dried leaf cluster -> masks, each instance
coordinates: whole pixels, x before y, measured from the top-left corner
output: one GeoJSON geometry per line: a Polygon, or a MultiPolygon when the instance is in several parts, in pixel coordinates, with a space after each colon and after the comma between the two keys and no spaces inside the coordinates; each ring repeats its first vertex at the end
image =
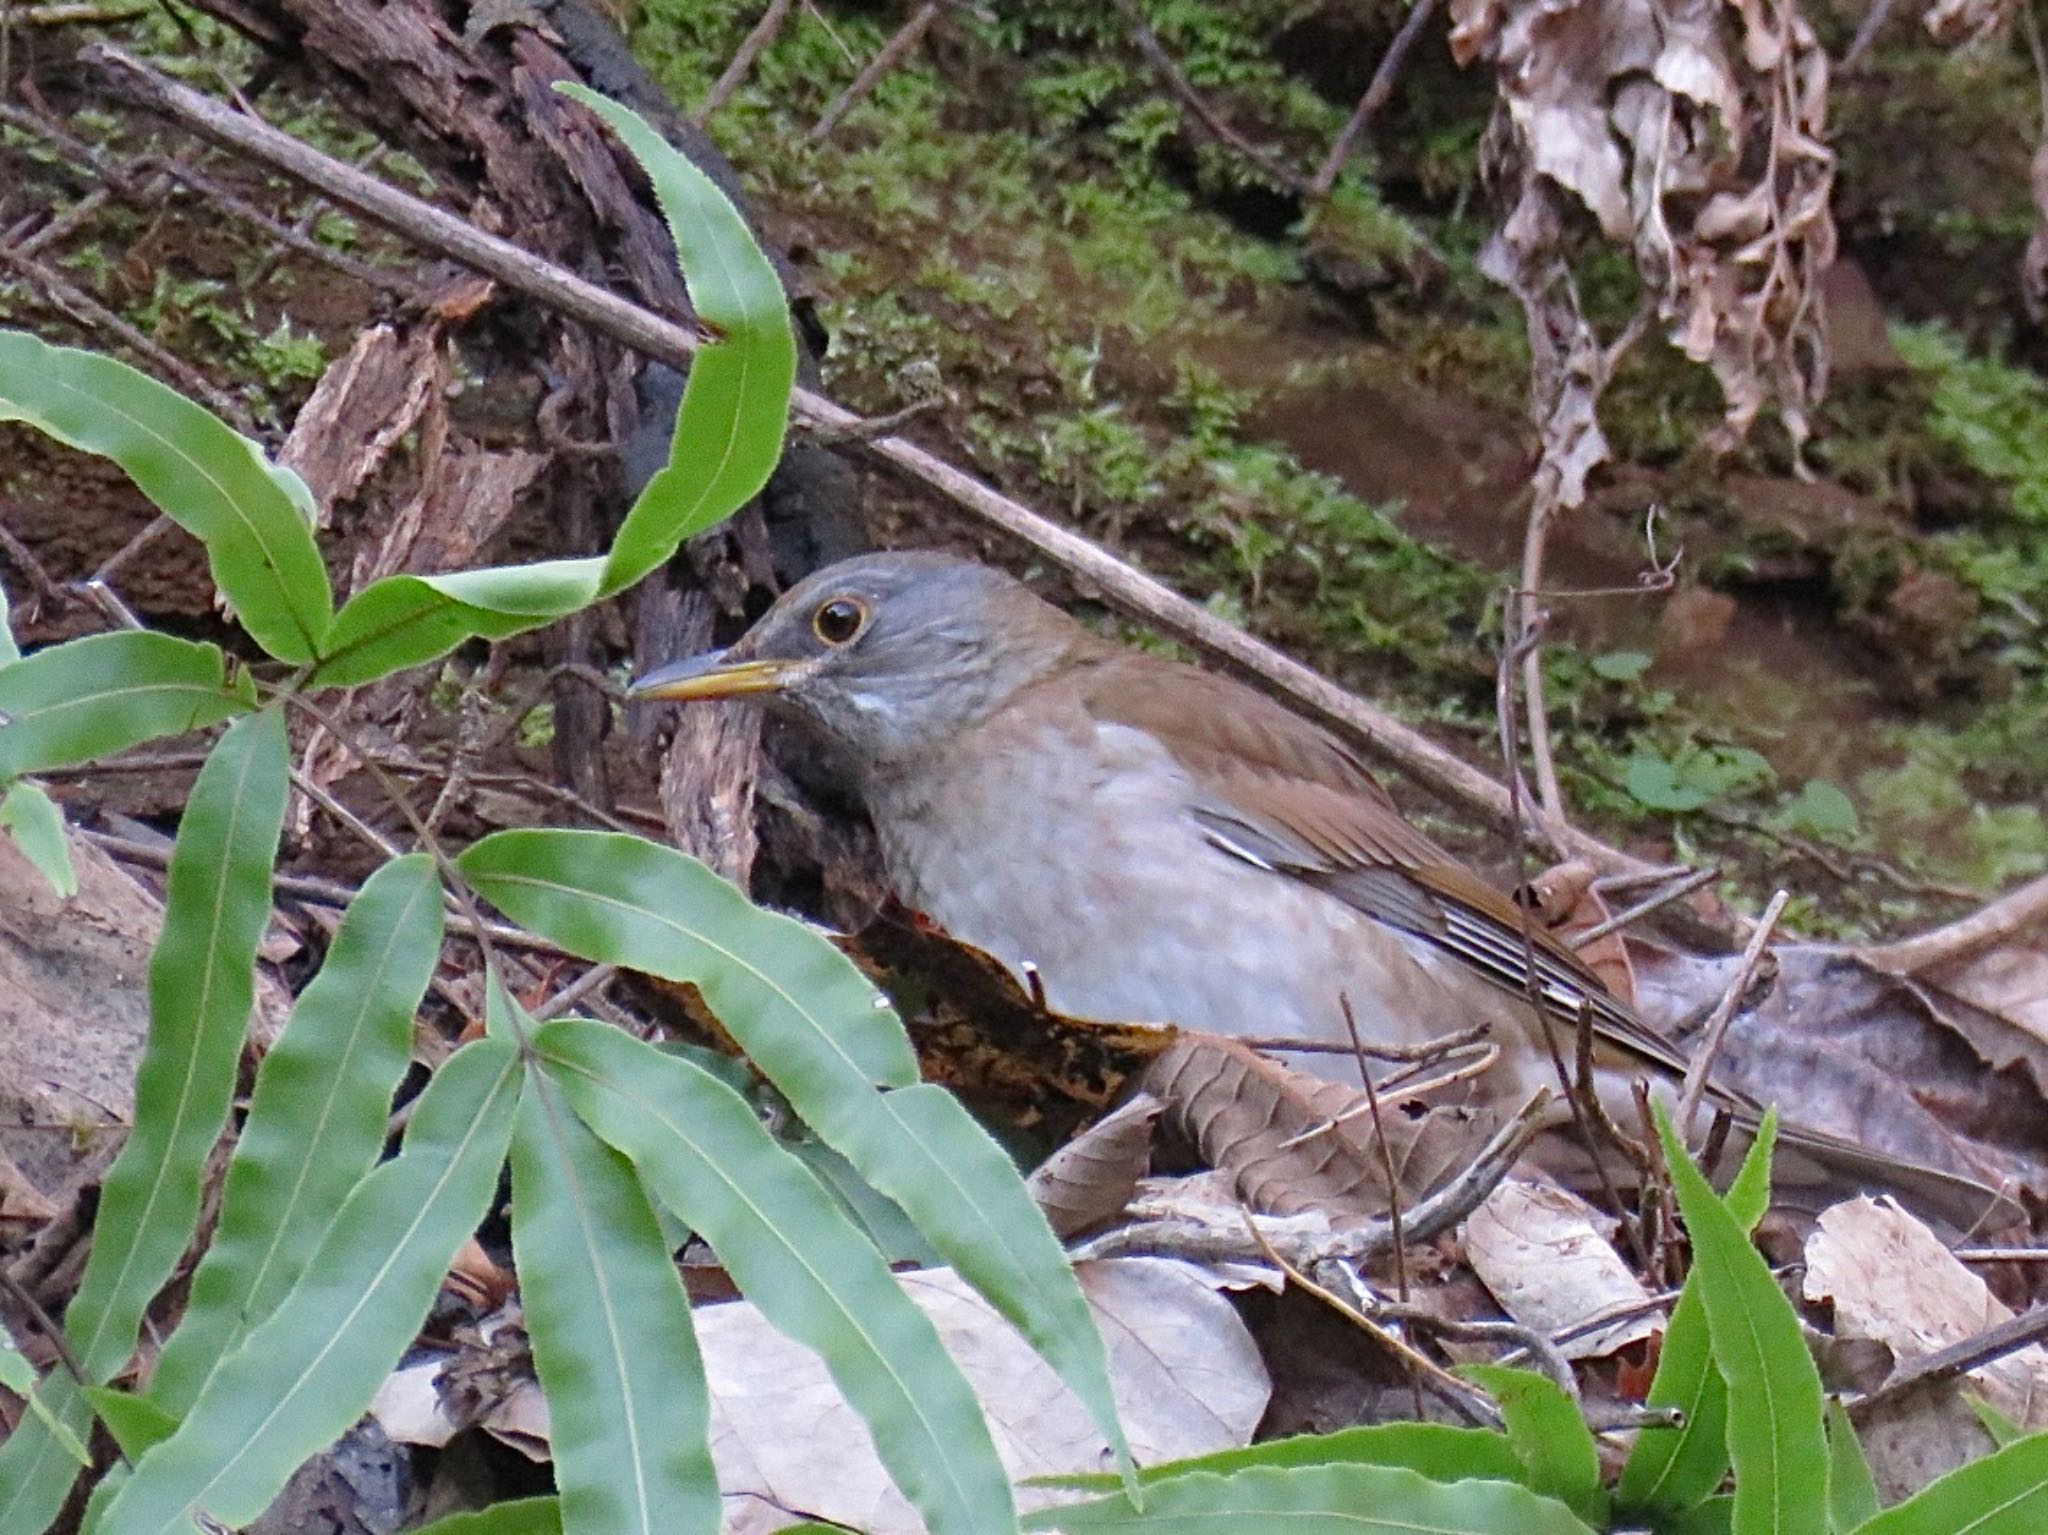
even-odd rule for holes
{"type": "Polygon", "coordinates": [[[1740,441],[1765,405],[1774,403],[1796,445],[1809,435],[1809,411],[1826,387],[1827,355],[1819,279],[1836,254],[1830,203],[1836,158],[1825,142],[1829,63],[1794,0],[1454,0],[1452,46],[1459,63],[1491,62],[1499,79],[1500,103],[1490,135],[1491,171],[1509,211],[1482,259],[1487,272],[1515,292],[1527,311],[1532,345],[1532,413],[1543,439],[1537,503],[1571,507],[1583,499],[1587,474],[1609,454],[1597,420],[1598,397],[1635,326],[1611,347],[1603,345],[1581,304],[1571,269],[1572,234],[1582,209],[1603,238],[1631,250],[1650,313],[1684,354],[1713,368],[1726,408],[1716,447],[1740,441]]]}

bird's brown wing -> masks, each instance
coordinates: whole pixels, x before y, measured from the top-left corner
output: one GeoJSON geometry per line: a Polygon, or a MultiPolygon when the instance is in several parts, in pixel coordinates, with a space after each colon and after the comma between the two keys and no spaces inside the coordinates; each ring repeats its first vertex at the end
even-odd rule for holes
{"type": "Polygon", "coordinates": [[[1154,657],[1121,652],[1090,665],[1082,679],[1085,707],[1096,721],[1141,729],[1159,740],[1190,774],[1200,794],[1191,810],[1215,846],[1246,860],[1315,885],[1364,913],[1434,944],[1508,992],[1527,997],[1533,956],[1536,986],[1553,1014],[1574,1023],[1589,1008],[1603,1036],[1662,1070],[1683,1074],[1685,1059],[1609,991],[1576,954],[1527,920],[1526,913],[1408,822],[1356,755],[1327,733],[1246,686],[1216,675],[1154,657]]]}
{"type": "MultiPolygon", "coordinates": [[[[1083,696],[1088,713],[1100,723],[1128,726],[1154,735],[1186,769],[1199,791],[1193,811],[1215,845],[1249,861],[1324,889],[1362,912],[1433,944],[1507,992],[1528,996],[1533,951],[1536,981],[1552,1015],[1572,1025],[1588,1009],[1602,1038],[1659,1074],[1681,1076],[1686,1060],[1605,987],[1572,951],[1526,921],[1525,913],[1407,821],[1354,754],[1332,737],[1240,683],[1161,659],[1122,652],[1084,665],[1083,696]]],[[[1907,1162],[1839,1138],[1788,1125],[1780,1128],[1779,1172],[1797,1184],[1804,1158],[1822,1198],[1829,1201],[1859,1190],[1889,1189],[1961,1230],[2017,1218],[2018,1206],[1973,1177],[1907,1162]]],[[[1756,1127],[1759,1105],[1716,1084],[1709,1093],[1745,1127],[1756,1127]]]]}

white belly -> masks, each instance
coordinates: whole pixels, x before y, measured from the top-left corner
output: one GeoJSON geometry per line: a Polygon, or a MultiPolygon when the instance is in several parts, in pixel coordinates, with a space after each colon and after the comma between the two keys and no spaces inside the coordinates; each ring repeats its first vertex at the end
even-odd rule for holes
{"type": "MultiPolygon", "coordinates": [[[[1046,742],[1016,743],[1014,751],[977,751],[978,777],[955,776],[944,786],[948,814],[936,817],[882,798],[873,808],[890,873],[901,897],[959,939],[992,953],[1021,977],[1034,970],[1052,1010],[1082,1020],[1168,1024],[1215,1033],[1346,1042],[1341,998],[1348,996],[1366,1039],[1409,1046],[1480,1021],[1461,1008],[1400,936],[1327,894],[1214,847],[1186,811],[1187,788],[1170,756],[1147,734],[1093,723],[1090,751],[1045,750],[1046,742]]],[[[1328,1074],[1356,1081],[1356,1065],[1343,1056],[1321,1058],[1328,1074]]]]}

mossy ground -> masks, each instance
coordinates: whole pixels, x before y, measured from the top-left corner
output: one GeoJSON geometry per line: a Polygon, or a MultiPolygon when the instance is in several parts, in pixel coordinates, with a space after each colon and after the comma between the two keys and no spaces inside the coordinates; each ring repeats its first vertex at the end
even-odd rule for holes
{"type": "MultiPolygon", "coordinates": [[[[1526,351],[1517,309],[1475,270],[1488,216],[1475,171],[1489,85],[1450,69],[1440,33],[1422,43],[1398,98],[1328,204],[1312,213],[1198,128],[1134,49],[1114,8],[1043,3],[985,24],[954,15],[821,143],[809,126],[900,19],[859,7],[797,13],[711,127],[773,217],[807,254],[833,340],[827,380],[849,404],[882,411],[937,378],[947,406],[922,429],[978,469],[1485,760],[1491,749],[1499,598],[1521,536],[1526,351]]],[[[1806,928],[1849,935],[1953,911],[1960,896],[2047,868],[2048,532],[2035,499],[2048,497],[2048,397],[2035,375],[2008,363],[2014,328],[1986,322],[2026,228],[2025,131],[1979,121],[1962,194],[1893,153],[1891,140],[1919,132],[1901,102],[1939,99],[1956,119],[2033,110],[2024,61],[1956,62],[1907,48],[1843,91],[1846,222],[1882,219],[1902,293],[1872,274],[1892,311],[1922,323],[1897,337],[1904,364],[1844,380],[1809,457],[1822,482],[1803,485],[1771,423],[1733,461],[1709,462],[1699,449],[1720,408],[1711,378],[1656,342],[1639,348],[1611,389],[1604,413],[1619,461],[1552,553],[1561,583],[1610,585],[1644,564],[1643,516],[1653,500],[1705,631],[1643,599],[1562,600],[1548,659],[1553,721],[1574,809],[1612,835],[1729,862],[1749,888],[1792,883],[1806,928]],[[1929,301],[1923,274],[1965,252],[1981,280],[1945,307],[1929,301]]],[[[1401,8],[1334,21],[1299,6],[1179,0],[1147,9],[1194,84],[1267,153],[1307,170],[1333,135],[1401,8]]],[[[746,0],[646,0],[634,36],[640,54],[686,108],[700,102],[759,11],[746,0]]],[[[1593,311],[1617,325],[1635,300],[1625,259],[1589,251],[1584,288],[1593,311]]]]}
{"type": "MultiPolygon", "coordinates": [[[[1108,5],[1045,0],[984,21],[957,9],[821,143],[810,125],[901,20],[899,10],[841,3],[798,8],[711,130],[742,169],[771,233],[794,252],[833,336],[826,384],[853,406],[887,411],[936,388],[944,404],[913,432],[1491,765],[1501,592],[1517,564],[1529,453],[1520,311],[1476,271],[1490,216],[1476,170],[1492,83],[1451,65],[1440,29],[1424,39],[1333,197],[1313,210],[1193,126],[1108,5]]],[[[1551,540],[1552,581],[1567,587],[1628,585],[1646,562],[1645,512],[1657,504],[1659,550],[1684,549],[1677,597],[1558,599],[1547,659],[1552,719],[1573,811],[1613,838],[1728,863],[1745,891],[1792,883],[1809,929],[1850,934],[1930,919],[2048,865],[2048,407],[2041,331],[2020,316],[2013,273],[2031,221],[2025,173],[2038,106],[2032,69],[2018,52],[1939,55],[1904,30],[1835,90],[1842,226],[1896,332],[1889,356],[1838,379],[1801,481],[1773,424],[1728,462],[1700,451],[1720,406],[1710,377],[1653,340],[1630,355],[1603,407],[1617,462],[1551,540]]],[[[359,296],[248,232],[113,206],[63,256],[67,277],[239,396],[255,425],[275,433],[362,319],[359,296]]],[[[1309,172],[1339,127],[1406,7],[1179,0],[1146,8],[1194,85],[1268,155],[1309,172]]],[[[637,51],[687,110],[700,103],[761,9],[753,0],[644,0],[633,22],[637,51]]],[[[173,24],[152,18],[130,45],[208,75],[241,45],[202,22],[203,64],[173,24]]],[[[1626,258],[1588,247],[1581,291],[1610,330],[1636,300],[1626,258]]],[[[915,539],[963,535],[943,511],[878,480],[877,523],[915,539]]],[[[80,187],[9,131],[3,143],[20,188],[61,207],[80,187]]],[[[368,147],[360,132],[309,103],[285,125],[354,158],[368,147]]],[[[314,232],[367,259],[408,259],[376,233],[329,214],[314,232]]],[[[302,199],[245,166],[208,164],[293,217],[302,199]]],[[[0,312],[65,336],[50,307],[0,284],[0,312]]],[[[31,452],[13,463],[16,490],[45,460],[31,452]]]]}

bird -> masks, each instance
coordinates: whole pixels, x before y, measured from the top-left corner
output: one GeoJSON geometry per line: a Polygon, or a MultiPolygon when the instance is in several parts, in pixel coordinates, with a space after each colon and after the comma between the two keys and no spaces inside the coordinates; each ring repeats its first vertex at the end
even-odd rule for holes
{"type": "MultiPolygon", "coordinates": [[[[788,589],[733,646],[655,668],[630,686],[639,701],[752,698],[821,744],[874,824],[887,883],[904,906],[1003,963],[1054,1012],[1081,1021],[1165,1024],[1214,1034],[1347,1042],[1346,1005],[1372,1044],[1414,1048],[1483,1023],[1502,1048],[1483,1085],[1492,1102],[1523,1101],[1573,1059],[1582,1015],[1596,1032],[1599,1093],[1619,1123],[1636,1123],[1631,1082],[1642,1077],[1671,1102],[1687,1059],[1512,900],[1411,823],[1351,747],[1256,689],[1199,667],[1114,643],[994,567],[936,551],[861,554],[824,567],[788,589]]],[[[1984,1184],[1789,1123],[1781,1130],[1779,1168],[1801,1167],[1828,1195],[1885,1190],[1962,1230],[2013,1207],[1984,1184]]],[[[1706,1100],[1753,1130],[1761,1106],[1715,1083],[1706,1100]]],[[[1326,1053],[1301,1058],[1323,1072],[1363,1070],[1357,1060],[1326,1053]]]]}

